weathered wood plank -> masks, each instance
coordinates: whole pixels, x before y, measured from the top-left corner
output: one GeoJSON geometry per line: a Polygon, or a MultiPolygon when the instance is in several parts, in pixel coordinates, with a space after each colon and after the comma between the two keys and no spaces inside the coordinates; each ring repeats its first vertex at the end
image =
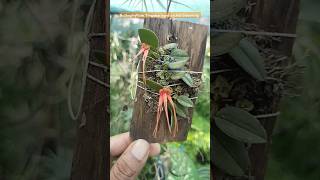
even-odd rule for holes
{"type": "MultiPolygon", "coordinates": [[[[263,31],[269,32],[290,33],[294,34],[296,30],[297,19],[299,14],[299,0],[285,0],[281,1],[275,0],[255,0],[250,2],[256,2],[249,17],[248,23],[256,24],[263,31]]],[[[260,121],[266,130],[268,138],[268,142],[265,144],[253,144],[249,150],[249,154],[251,162],[250,169],[249,168],[250,174],[256,180],[263,180],[266,174],[268,155],[272,140],[271,140],[273,131],[277,117],[269,117],[271,118],[260,119],[260,121]]],[[[259,101],[254,99],[253,104],[255,104],[255,109],[264,109],[267,113],[271,113],[279,111],[279,105],[282,94],[268,98],[262,94],[259,96],[254,96],[255,99],[263,99],[264,103],[256,103],[259,101]]],[[[292,55],[292,47],[295,39],[291,37],[281,37],[281,42],[273,42],[273,49],[277,51],[279,54],[291,57],[292,55]]],[[[233,60],[228,56],[221,57],[212,57],[211,66],[216,71],[223,69],[220,66],[228,65],[228,68],[233,68],[237,66],[230,63],[226,64],[227,60],[233,60]]],[[[213,116],[221,107],[221,104],[218,102],[211,101],[212,113],[213,116]]],[[[265,88],[266,83],[261,83],[257,82],[254,86],[250,87],[251,90],[260,91],[265,88]]],[[[224,73],[223,76],[231,82],[238,77],[234,77],[232,73],[224,73]]],[[[283,61],[280,68],[284,68],[291,63],[289,58],[283,61]]],[[[216,176],[219,171],[215,166],[212,170],[212,178],[216,180],[216,176]]],[[[249,179],[247,178],[231,177],[227,175],[223,175],[223,178],[228,179],[249,179]]],[[[212,74],[211,78],[211,82],[213,82],[217,76],[212,74]]],[[[214,118],[212,117],[211,121],[214,125],[214,118]]],[[[244,76],[243,78],[251,80],[244,76]]],[[[270,59],[266,59],[266,61],[270,61],[270,59]]],[[[210,93],[213,95],[214,91],[210,93]]],[[[211,99],[214,99],[212,95],[211,99]]],[[[234,86],[233,88],[238,88],[234,86]]]]}
{"type": "MultiPolygon", "coordinates": [[[[208,34],[208,27],[203,25],[186,22],[173,21],[162,19],[146,19],[144,27],[152,30],[159,36],[160,45],[163,45],[169,43],[168,38],[169,35],[173,35],[177,38],[176,42],[179,44],[179,48],[186,50],[190,56],[190,70],[195,71],[202,71],[205,53],[207,36],[208,34]]],[[[133,116],[131,124],[130,132],[130,136],[134,139],[145,139],[150,142],[158,142],[162,143],[170,141],[182,141],[186,139],[189,128],[190,130],[192,115],[192,110],[190,110],[188,115],[189,119],[183,119],[178,117],[179,125],[179,131],[175,138],[171,136],[165,123],[166,122],[163,115],[160,121],[160,127],[156,138],[152,136],[153,131],[155,126],[156,118],[156,113],[150,111],[143,97],[144,91],[139,88],[137,90],[137,100],[134,105],[134,109],[133,116]]]]}
{"type": "MultiPolygon", "coordinates": [[[[107,133],[108,131],[107,121],[109,117],[108,107],[109,105],[109,92],[107,88],[87,78],[81,114],[78,120],[78,124],[77,135],[74,152],[73,159],[71,177],[72,180],[85,180],[94,179],[101,180],[108,179],[108,169],[109,163],[108,158],[109,150],[107,142],[109,138],[107,133]]],[[[91,30],[92,33],[97,33],[106,32],[106,20],[108,20],[105,15],[106,1],[102,0],[97,0],[94,12],[91,30]]],[[[90,45],[90,61],[97,61],[91,50],[96,49],[106,51],[106,39],[102,36],[91,38],[90,45]]],[[[88,73],[98,79],[108,84],[110,79],[106,75],[104,69],[99,68],[89,65],[88,69],[88,73]]]]}
{"type": "MultiPolygon", "coordinates": [[[[287,33],[295,33],[296,29],[297,21],[299,13],[299,8],[300,0],[284,0],[280,1],[276,0],[271,0],[265,1],[261,0],[257,0],[257,4],[254,9],[253,13],[251,17],[253,23],[257,24],[263,28],[269,31],[287,33]]],[[[252,173],[256,180],[263,180],[266,174],[267,167],[268,163],[268,154],[271,146],[273,130],[276,122],[276,118],[268,118],[261,121],[267,132],[268,138],[268,142],[265,144],[258,144],[251,147],[249,152],[251,161],[252,173]]],[[[292,50],[295,38],[282,38],[282,42],[278,45],[277,49],[280,50],[282,54],[291,57],[292,55],[292,50]]],[[[273,111],[273,112],[277,112],[279,109],[280,98],[274,97],[273,101],[269,105],[273,111]]],[[[287,65],[291,63],[288,58],[287,61],[283,62],[283,67],[287,66],[287,65]]]]}

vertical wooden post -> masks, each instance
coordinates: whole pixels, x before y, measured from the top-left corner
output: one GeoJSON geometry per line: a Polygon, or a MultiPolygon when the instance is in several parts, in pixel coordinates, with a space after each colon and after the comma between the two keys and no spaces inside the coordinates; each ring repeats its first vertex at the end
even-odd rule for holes
{"type": "MultiPolygon", "coordinates": [[[[268,31],[276,32],[289,33],[295,33],[299,12],[299,0],[284,0],[280,1],[276,0],[271,0],[265,1],[261,0],[257,0],[257,3],[254,9],[253,13],[251,17],[252,23],[260,25],[264,29],[268,31]]],[[[261,120],[261,121],[267,132],[268,138],[268,142],[265,144],[259,144],[253,145],[250,149],[249,153],[251,161],[252,173],[256,180],[263,180],[266,174],[267,165],[268,157],[268,153],[270,148],[272,135],[274,127],[276,122],[276,118],[269,118],[261,120]]],[[[291,57],[293,44],[295,39],[293,38],[282,38],[282,42],[278,45],[277,49],[284,55],[291,57]]],[[[274,112],[278,111],[280,100],[278,97],[274,97],[274,98],[269,105],[273,110],[274,112]]],[[[288,58],[287,60],[283,62],[282,66],[286,67],[290,62],[288,58]]]]}
{"type": "MultiPolygon", "coordinates": [[[[109,162],[107,156],[109,156],[109,150],[107,142],[109,138],[108,135],[108,130],[107,121],[109,117],[108,107],[109,103],[109,92],[107,88],[96,82],[91,79],[87,78],[81,114],[78,120],[79,124],[77,131],[77,137],[74,152],[71,176],[71,180],[104,180],[109,178],[108,171],[109,162]]],[[[106,8],[106,0],[96,0],[96,5],[94,9],[91,33],[106,33],[106,18],[105,14],[106,8]]],[[[99,50],[105,52],[106,50],[106,40],[104,36],[95,36],[90,41],[90,61],[98,61],[94,56],[93,50],[99,50]]],[[[107,77],[105,70],[101,68],[93,66],[89,64],[88,73],[105,84],[109,84],[109,77],[107,77]]]]}
{"type": "MultiPolygon", "coordinates": [[[[284,0],[280,1],[276,0],[255,0],[256,4],[254,7],[248,22],[249,23],[255,24],[264,31],[273,32],[294,34],[296,31],[296,27],[299,11],[299,0],[284,0]]],[[[264,180],[266,173],[268,157],[268,153],[270,148],[272,135],[277,117],[270,117],[259,120],[266,130],[267,134],[267,143],[263,144],[255,144],[250,147],[249,151],[250,161],[251,161],[250,174],[256,180],[264,180]]],[[[291,38],[282,37],[280,43],[274,43],[274,47],[271,47],[280,54],[288,57],[292,57],[292,49],[295,38],[291,38]]],[[[265,99],[265,104],[259,104],[254,108],[258,109],[264,107],[273,112],[279,111],[279,105],[282,94],[277,95],[268,100],[264,97],[254,97],[265,99]]],[[[211,67],[216,70],[221,70],[219,65],[226,63],[221,61],[217,67],[218,58],[213,58],[211,67]]],[[[286,58],[278,68],[284,68],[290,64],[290,58],[286,58]]],[[[218,111],[217,106],[218,102],[212,102],[212,116],[218,111]]],[[[256,83],[255,90],[260,91],[263,89],[265,84],[261,83],[256,83]]],[[[213,169],[213,179],[216,179],[217,169],[213,169]]],[[[224,179],[241,179],[242,178],[234,178],[224,175],[224,179]]],[[[226,74],[225,77],[231,77],[232,80],[232,74],[226,74]]],[[[215,75],[211,77],[211,83],[215,79],[215,75]]],[[[227,59],[231,57],[223,57],[227,59]]],[[[270,59],[266,59],[266,61],[270,61],[270,59]]],[[[213,116],[212,117],[212,121],[214,121],[213,116]]]]}
{"type": "MultiPolygon", "coordinates": [[[[195,71],[202,71],[203,64],[205,53],[207,36],[208,34],[208,27],[204,25],[196,24],[188,22],[171,21],[166,19],[146,19],[145,22],[144,27],[150,29],[156,33],[159,38],[160,45],[171,43],[168,40],[169,36],[172,35],[176,37],[176,43],[178,43],[180,49],[186,50],[190,56],[190,70],[195,71]]],[[[149,111],[149,108],[143,98],[144,90],[137,88],[137,100],[134,104],[134,109],[133,116],[131,124],[130,132],[130,136],[134,139],[145,139],[150,142],[158,142],[163,143],[169,141],[182,141],[186,139],[189,128],[190,130],[192,115],[192,110],[189,111],[188,118],[184,119],[178,117],[179,125],[179,131],[176,137],[172,137],[166,127],[164,116],[160,121],[160,127],[156,138],[152,136],[156,121],[156,113],[149,111]]]]}

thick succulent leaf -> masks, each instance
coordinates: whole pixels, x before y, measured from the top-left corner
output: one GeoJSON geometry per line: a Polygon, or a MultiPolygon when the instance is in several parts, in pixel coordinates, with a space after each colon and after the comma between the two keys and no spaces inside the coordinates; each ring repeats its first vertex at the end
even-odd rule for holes
{"type": "Polygon", "coordinates": [[[148,57],[151,57],[153,61],[153,59],[158,59],[160,57],[159,52],[155,51],[157,50],[151,49],[149,52],[148,57]]]}
{"type": "Polygon", "coordinates": [[[266,73],[264,61],[263,57],[260,54],[258,49],[251,43],[245,38],[241,40],[239,44],[240,46],[246,53],[253,61],[252,61],[255,66],[264,78],[267,76],[266,73]]]}
{"type": "Polygon", "coordinates": [[[246,4],[246,0],[217,0],[213,1],[213,8],[211,12],[211,17],[213,20],[214,21],[221,21],[230,18],[230,16],[234,15],[239,12],[242,8],[244,8],[246,4]]]}
{"type": "Polygon", "coordinates": [[[170,69],[180,69],[184,67],[188,61],[188,58],[184,58],[184,59],[168,63],[169,70],[170,69]]]}
{"type": "Polygon", "coordinates": [[[186,72],[172,72],[171,79],[174,80],[178,80],[185,76],[186,72]]]}
{"type": "Polygon", "coordinates": [[[187,118],[187,116],[186,111],[187,111],[185,107],[181,106],[179,103],[175,103],[176,107],[176,112],[178,116],[185,118],[187,118]]]}
{"type": "Polygon", "coordinates": [[[191,76],[189,75],[191,74],[186,73],[185,76],[182,77],[182,79],[188,86],[193,87],[193,80],[191,76]]]}
{"type": "Polygon", "coordinates": [[[171,129],[174,129],[175,123],[174,119],[174,115],[173,110],[171,106],[168,106],[168,108],[170,112],[170,118],[169,116],[170,120],[170,125],[171,129]]]}
{"type": "Polygon", "coordinates": [[[230,175],[235,176],[242,176],[249,166],[249,162],[250,164],[248,153],[243,143],[240,142],[227,136],[221,132],[218,128],[214,128],[213,131],[213,142],[212,153],[213,162],[217,167],[225,172],[230,175]]]}
{"type": "Polygon", "coordinates": [[[265,130],[258,120],[252,115],[249,113],[239,108],[233,107],[225,107],[218,112],[215,118],[215,121],[217,125],[223,132],[229,136],[242,142],[251,143],[265,143],[267,138],[267,136],[265,130]]]}
{"type": "Polygon", "coordinates": [[[176,98],[179,104],[180,104],[185,107],[193,107],[193,103],[191,99],[184,95],[179,95],[181,96],[177,96],[176,98]]]}
{"type": "Polygon", "coordinates": [[[157,36],[152,30],[146,29],[139,29],[138,32],[141,43],[144,43],[149,45],[153,48],[155,49],[158,48],[159,44],[159,40],[157,36]]]}
{"type": "Polygon", "coordinates": [[[219,33],[215,35],[213,35],[213,56],[219,56],[227,53],[236,46],[238,45],[242,37],[241,33],[219,33]]]}
{"type": "Polygon", "coordinates": [[[164,87],[160,84],[154,81],[147,79],[146,81],[146,85],[151,89],[155,91],[156,92],[160,92],[158,91],[164,87]]]}
{"type": "Polygon", "coordinates": [[[171,50],[177,48],[178,44],[176,43],[170,43],[163,46],[164,51],[165,50],[171,50]]]}
{"type": "Polygon", "coordinates": [[[170,55],[176,58],[177,57],[188,57],[188,53],[185,51],[181,49],[173,49],[170,55]]]}
{"type": "Polygon", "coordinates": [[[260,81],[264,81],[266,79],[267,75],[264,65],[264,61],[259,52],[257,48],[252,45],[248,40],[244,39],[242,39],[237,47],[233,48],[229,53],[236,62],[248,73],[255,78],[260,81]]]}
{"type": "Polygon", "coordinates": [[[183,57],[174,57],[174,61],[176,62],[181,61],[188,61],[189,59],[189,57],[187,56],[183,57]]]}

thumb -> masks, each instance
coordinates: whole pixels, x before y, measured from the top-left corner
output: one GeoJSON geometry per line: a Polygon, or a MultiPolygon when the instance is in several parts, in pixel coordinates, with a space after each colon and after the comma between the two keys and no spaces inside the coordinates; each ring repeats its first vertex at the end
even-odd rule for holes
{"type": "Polygon", "coordinates": [[[139,139],[132,143],[120,157],[112,168],[110,174],[110,179],[113,180],[123,179],[126,180],[134,180],[138,175],[141,170],[144,166],[148,157],[149,153],[150,146],[148,142],[142,139],[139,139]]]}

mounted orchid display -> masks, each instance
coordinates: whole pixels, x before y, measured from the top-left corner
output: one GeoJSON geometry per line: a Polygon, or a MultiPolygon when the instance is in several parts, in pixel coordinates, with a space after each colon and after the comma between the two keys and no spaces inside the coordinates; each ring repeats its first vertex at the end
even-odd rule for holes
{"type": "Polygon", "coordinates": [[[135,98],[136,92],[136,88],[140,88],[144,89],[144,97],[150,106],[155,106],[156,115],[154,118],[154,125],[153,136],[157,138],[157,135],[162,115],[165,115],[166,125],[171,136],[175,137],[179,131],[179,119],[189,119],[188,114],[189,108],[193,107],[195,96],[201,83],[201,72],[195,74],[191,71],[189,66],[190,58],[187,52],[182,49],[179,49],[179,45],[176,43],[170,43],[163,46],[159,46],[159,40],[155,33],[148,29],[139,29],[138,33],[141,42],[140,49],[133,59],[133,63],[137,63],[137,65],[133,64],[131,92],[133,98],[135,98]],[[142,67],[140,62],[140,61],[142,61],[142,67]],[[143,76],[139,76],[140,73],[143,76]]]}

